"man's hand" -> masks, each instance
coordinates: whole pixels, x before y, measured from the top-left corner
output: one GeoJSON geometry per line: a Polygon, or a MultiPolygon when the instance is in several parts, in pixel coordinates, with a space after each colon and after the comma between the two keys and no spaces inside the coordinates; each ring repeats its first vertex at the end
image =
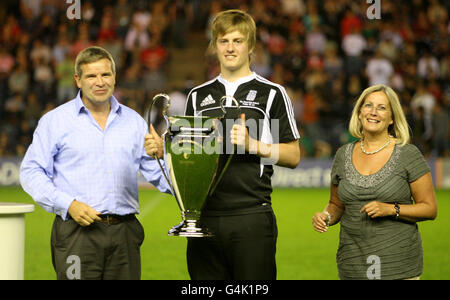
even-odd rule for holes
{"type": "Polygon", "coordinates": [[[150,133],[145,136],[145,141],[144,145],[146,152],[149,156],[155,157],[155,156],[161,160],[164,156],[163,140],[162,139],[157,133],[154,128],[153,125],[150,125],[150,133]]]}
{"type": "Polygon", "coordinates": [[[298,140],[295,140],[290,142],[274,144],[267,144],[251,137],[246,126],[246,118],[245,114],[240,114],[240,122],[236,122],[233,126],[230,132],[230,139],[232,144],[236,145],[251,154],[255,154],[262,158],[267,158],[274,164],[285,167],[294,168],[297,166],[300,161],[300,150],[298,140]]]}
{"type": "Polygon", "coordinates": [[[68,212],[70,215],[79,225],[84,226],[88,226],[94,222],[95,221],[99,221],[101,220],[100,216],[99,218],[100,212],[98,212],[94,209],[85,203],[74,200],[71,204],[68,210],[68,212]]]}
{"type": "Polygon", "coordinates": [[[240,117],[240,121],[242,121],[235,124],[234,124],[230,132],[230,137],[231,143],[250,152],[251,151],[255,153],[256,153],[256,141],[250,138],[248,131],[248,130],[245,124],[246,120],[245,114],[241,114],[240,117]],[[254,147],[250,147],[250,143],[252,146],[254,147]]]}

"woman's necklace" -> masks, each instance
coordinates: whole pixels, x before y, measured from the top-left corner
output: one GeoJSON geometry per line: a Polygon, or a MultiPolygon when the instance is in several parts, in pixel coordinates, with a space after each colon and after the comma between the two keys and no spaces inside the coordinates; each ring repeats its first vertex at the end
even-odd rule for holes
{"type": "Polygon", "coordinates": [[[382,150],[390,144],[391,136],[388,136],[388,141],[378,149],[374,151],[371,152],[367,152],[364,148],[364,139],[361,139],[360,147],[362,152],[367,155],[371,155],[377,153],[382,150]]]}

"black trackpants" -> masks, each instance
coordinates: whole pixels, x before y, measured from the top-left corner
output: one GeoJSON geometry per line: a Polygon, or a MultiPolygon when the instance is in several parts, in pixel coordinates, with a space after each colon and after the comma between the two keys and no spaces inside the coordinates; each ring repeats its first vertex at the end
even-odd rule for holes
{"type": "Polygon", "coordinates": [[[202,226],[206,226],[215,236],[210,238],[188,238],[187,253],[188,269],[191,279],[198,280],[276,280],[276,263],[275,259],[277,235],[277,228],[275,214],[271,211],[252,214],[229,216],[202,217],[202,226]]]}
{"type": "Polygon", "coordinates": [[[140,279],[141,273],[141,268],[140,247],[144,238],[144,230],[138,220],[134,217],[116,224],[108,224],[96,222],[86,227],[82,227],[72,219],[64,221],[58,215],[54,221],[51,237],[52,260],[54,268],[57,274],[57,279],[102,279],[106,280],[123,279],[140,279]]]}

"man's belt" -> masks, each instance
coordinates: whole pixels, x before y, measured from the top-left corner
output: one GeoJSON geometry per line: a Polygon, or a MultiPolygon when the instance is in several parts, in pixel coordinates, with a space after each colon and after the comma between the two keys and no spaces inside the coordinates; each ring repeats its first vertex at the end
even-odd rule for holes
{"type": "Polygon", "coordinates": [[[98,222],[112,225],[121,223],[121,222],[129,220],[131,220],[136,216],[133,214],[123,215],[107,214],[103,214],[98,216],[102,219],[99,221],[98,222]]]}

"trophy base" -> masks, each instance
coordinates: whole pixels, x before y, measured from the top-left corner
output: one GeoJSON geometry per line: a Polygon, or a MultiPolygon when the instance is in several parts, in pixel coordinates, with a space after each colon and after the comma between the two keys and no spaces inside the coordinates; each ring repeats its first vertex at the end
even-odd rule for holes
{"type": "Polygon", "coordinates": [[[213,235],[207,228],[203,228],[197,227],[197,221],[193,220],[184,220],[179,224],[171,228],[168,233],[168,236],[172,236],[193,237],[212,237],[213,235]]]}

